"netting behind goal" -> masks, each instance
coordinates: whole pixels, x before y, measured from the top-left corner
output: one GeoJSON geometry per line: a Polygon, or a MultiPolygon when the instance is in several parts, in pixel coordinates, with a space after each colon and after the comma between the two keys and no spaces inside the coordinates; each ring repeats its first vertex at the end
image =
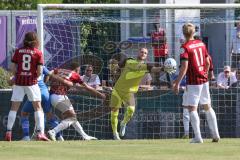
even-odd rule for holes
{"type": "MultiPolygon", "coordinates": [[[[57,67],[66,67],[73,61],[81,64],[82,68],[81,74],[85,74],[84,66],[89,64],[93,65],[94,74],[98,74],[104,85],[98,89],[109,94],[109,88],[113,86],[116,80],[114,73],[109,70],[109,60],[122,54],[128,57],[135,57],[140,47],[146,47],[149,51],[147,62],[154,63],[153,42],[150,35],[154,32],[154,25],[159,25],[165,32],[168,48],[169,57],[174,57],[179,65],[180,45],[184,39],[181,31],[183,23],[190,22],[197,26],[197,30],[196,34],[205,42],[213,59],[215,76],[223,70],[223,65],[230,65],[238,74],[239,57],[234,49],[237,43],[234,36],[238,20],[235,15],[235,9],[219,9],[215,8],[207,9],[161,9],[161,7],[121,9],[116,7],[115,9],[93,8],[53,8],[49,7],[43,10],[44,50],[46,64],[49,69],[57,67]]],[[[182,111],[181,103],[182,99],[181,95],[175,95],[168,87],[168,82],[163,74],[160,75],[160,82],[157,75],[151,74],[152,78],[152,88],[148,90],[144,89],[140,90],[136,95],[136,110],[133,119],[129,122],[125,138],[133,139],[158,138],[180,138],[183,134],[182,111]]],[[[80,122],[86,132],[101,139],[108,139],[112,138],[112,134],[110,118],[110,108],[99,99],[83,92],[72,92],[68,94],[72,100],[80,122]]],[[[216,82],[211,82],[211,94],[213,107],[216,111],[219,125],[219,132],[222,137],[236,137],[240,135],[238,127],[239,125],[238,88],[233,88],[226,90],[216,88],[216,82]]],[[[201,129],[203,137],[209,137],[210,135],[203,108],[199,107],[199,112],[201,119],[201,129]]],[[[71,128],[63,132],[66,139],[79,139],[80,136],[71,128]]],[[[120,122],[123,118],[123,106],[119,118],[120,122]]],[[[193,134],[191,128],[189,133],[193,134]]]]}

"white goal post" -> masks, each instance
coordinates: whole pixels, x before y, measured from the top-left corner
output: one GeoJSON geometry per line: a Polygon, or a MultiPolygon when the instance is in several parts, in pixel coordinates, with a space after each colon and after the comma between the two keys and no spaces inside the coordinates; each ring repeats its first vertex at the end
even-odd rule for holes
{"type": "MultiPolygon", "coordinates": [[[[104,84],[112,87],[118,76],[115,72],[111,72],[111,68],[114,68],[114,64],[111,64],[112,60],[122,54],[127,57],[135,57],[140,47],[146,47],[149,52],[147,61],[151,63],[158,63],[155,59],[155,48],[159,41],[155,42],[152,37],[156,30],[155,29],[157,25],[163,29],[166,36],[166,40],[168,47],[169,56],[175,58],[179,63],[180,48],[184,40],[182,33],[182,25],[187,22],[192,23],[199,28],[195,36],[200,36],[206,45],[213,60],[215,76],[223,70],[224,65],[232,65],[232,68],[237,68],[240,61],[240,56],[236,56],[233,50],[235,43],[233,34],[236,34],[236,25],[240,20],[240,15],[236,18],[235,11],[240,11],[240,4],[38,4],[38,34],[40,41],[40,49],[43,51],[47,64],[45,65],[51,69],[60,63],[57,67],[65,66],[73,61],[79,62],[83,67],[87,64],[91,64],[104,84]]],[[[140,90],[136,96],[136,111],[127,132],[127,138],[143,139],[146,138],[174,138],[183,136],[181,96],[177,96],[165,85],[169,82],[166,75],[156,75],[152,74],[153,83],[152,90],[140,90]],[[159,84],[154,82],[159,81],[159,84]]],[[[110,112],[105,110],[104,106],[97,97],[92,97],[86,94],[81,95],[72,93],[68,95],[73,101],[79,120],[86,132],[103,139],[112,137],[110,117],[110,112]]],[[[240,89],[236,88],[224,91],[213,85],[211,89],[212,102],[219,121],[220,133],[225,137],[235,137],[240,136],[240,130],[238,126],[240,125],[240,111],[238,106],[240,89]]],[[[200,110],[201,124],[201,129],[205,133],[204,137],[209,137],[209,131],[207,127],[206,119],[204,111],[200,110]]],[[[70,138],[79,138],[74,132],[68,129],[66,135],[70,138]]],[[[123,119],[123,113],[121,109],[119,119],[123,119]]]]}
{"type": "Polygon", "coordinates": [[[43,51],[43,31],[43,13],[44,9],[50,8],[59,9],[80,9],[78,8],[87,9],[151,9],[155,8],[162,9],[233,9],[240,8],[240,4],[197,4],[199,5],[193,4],[38,4],[37,11],[38,9],[38,33],[41,44],[41,45],[40,49],[43,51]]]}

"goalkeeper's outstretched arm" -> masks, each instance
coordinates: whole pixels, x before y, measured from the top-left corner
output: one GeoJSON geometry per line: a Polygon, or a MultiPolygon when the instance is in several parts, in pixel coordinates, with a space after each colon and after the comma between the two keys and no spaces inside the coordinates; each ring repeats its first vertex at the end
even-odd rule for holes
{"type": "Polygon", "coordinates": [[[163,67],[152,67],[151,70],[152,73],[158,73],[165,70],[164,69],[163,67]]]}

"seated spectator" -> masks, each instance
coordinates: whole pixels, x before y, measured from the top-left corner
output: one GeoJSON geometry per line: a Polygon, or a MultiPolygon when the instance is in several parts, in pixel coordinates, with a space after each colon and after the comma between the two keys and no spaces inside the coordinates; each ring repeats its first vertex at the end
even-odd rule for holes
{"type": "Polygon", "coordinates": [[[235,72],[231,72],[231,70],[230,66],[224,66],[224,72],[219,73],[217,80],[217,86],[220,88],[224,89],[228,89],[230,87],[236,87],[237,81],[236,74],[235,72]]]}
{"type": "Polygon", "coordinates": [[[151,86],[152,78],[150,73],[146,73],[144,77],[142,79],[140,83],[139,88],[143,90],[150,90],[154,87],[151,86]]]}
{"type": "Polygon", "coordinates": [[[96,89],[98,89],[100,84],[101,84],[100,81],[99,76],[95,74],[93,74],[93,67],[92,65],[88,65],[85,70],[85,75],[82,76],[82,80],[90,86],[96,89]]]}

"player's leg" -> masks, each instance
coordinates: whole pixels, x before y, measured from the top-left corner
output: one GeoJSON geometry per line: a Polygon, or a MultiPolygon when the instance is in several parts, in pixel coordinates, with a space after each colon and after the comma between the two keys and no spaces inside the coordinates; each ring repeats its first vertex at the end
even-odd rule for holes
{"type": "Polygon", "coordinates": [[[54,128],[53,129],[48,131],[48,133],[50,137],[52,140],[56,140],[55,138],[56,134],[72,125],[75,129],[83,138],[83,139],[88,140],[97,139],[94,137],[88,136],[84,131],[82,127],[78,121],[77,120],[75,112],[71,103],[67,96],[55,95],[51,95],[51,101],[53,106],[57,108],[56,109],[60,110],[63,115],[64,119],[54,128]]]}
{"type": "Polygon", "coordinates": [[[86,134],[78,120],[77,120],[75,112],[73,113],[75,114],[70,116],[75,116],[75,121],[72,125],[77,132],[82,136],[83,140],[97,140],[97,138],[92,136],[90,136],[87,134],[86,134]]]}
{"type": "MultiPolygon", "coordinates": [[[[59,121],[57,117],[56,118],[56,114],[55,116],[50,110],[49,112],[45,112],[46,118],[47,116],[48,123],[51,128],[52,129],[56,127],[59,123],[59,121]]],[[[56,139],[60,141],[64,141],[64,139],[62,135],[62,132],[58,132],[56,135],[56,139]]]]}
{"type": "Polygon", "coordinates": [[[189,138],[189,130],[190,116],[188,108],[185,106],[183,106],[183,122],[184,130],[184,134],[182,138],[187,139],[189,138]]]}
{"type": "Polygon", "coordinates": [[[125,135],[126,127],[127,123],[130,121],[133,116],[135,109],[135,100],[134,95],[135,94],[131,93],[127,95],[126,94],[126,98],[125,96],[123,102],[124,100],[125,104],[127,104],[127,107],[124,114],[124,118],[122,122],[121,121],[120,130],[120,136],[124,136],[125,135]]]}
{"type": "Polygon", "coordinates": [[[44,123],[44,115],[41,104],[41,94],[39,86],[36,84],[32,86],[28,86],[25,88],[27,96],[28,96],[28,100],[32,102],[33,107],[35,111],[34,114],[36,128],[38,133],[37,135],[37,139],[39,140],[48,141],[49,139],[45,136],[44,131],[45,126],[44,123]]]}
{"type": "Polygon", "coordinates": [[[64,119],[54,128],[48,132],[51,139],[55,141],[56,139],[52,136],[56,136],[56,134],[62,131],[72,125],[77,132],[82,136],[84,140],[93,140],[98,138],[92,137],[90,136],[85,133],[81,125],[78,121],[74,110],[73,109],[72,105],[70,103],[70,101],[66,102],[65,100],[65,104],[59,104],[57,107],[57,108],[62,110],[64,119]],[[69,109],[69,107],[70,105],[71,107],[70,108],[72,109],[69,109]],[[69,104],[69,105],[66,105],[66,103],[69,104]]]}
{"type": "Polygon", "coordinates": [[[116,140],[120,140],[119,134],[117,130],[118,123],[118,119],[119,109],[120,108],[123,101],[122,100],[118,93],[114,88],[111,95],[110,105],[111,109],[111,123],[113,134],[113,138],[116,140]]]}
{"type": "Polygon", "coordinates": [[[217,120],[216,115],[213,109],[210,104],[211,104],[210,94],[209,90],[209,86],[208,82],[204,84],[203,87],[202,93],[200,99],[200,105],[201,103],[204,107],[205,112],[208,124],[213,138],[213,142],[218,142],[220,138],[218,130],[217,120]]]}
{"type": "MultiPolygon", "coordinates": [[[[41,105],[42,103],[43,110],[47,119],[48,123],[51,128],[52,129],[56,127],[59,123],[59,121],[57,117],[52,112],[52,108],[51,104],[49,91],[46,89],[41,89],[42,100],[41,105]]],[[[62,132],[58,132],[56,135],[56,139],[60,141],[64,141],[63,137],[62,136],[62,132]]]]}
{"type": "Polygon", "coordinates": [[[185,89],[182,99],[183,99],[182,103],[183,109],[183,120],[184,134],[182,138],[187,139],[189,138],[189,129],[190,117],[188,108],[186,103],[187,103],[186,91],[185,89]]]}
{"type": "Polygon", "coordinates": [[[187,85],[187,90],[188,88],[187,95],[187,104],[189,107],[190,116],[190,120],[194,133],[195,137],[192,139],[191,143],[203,143],[202,136],[201,138],[200,125],[200,121],[199,116],[197,110],[198,105],[200,97],[200,94],[202,89],[202,85],[187,85]]]}
{"type": "Polygon", "coordinates": [[[17,112],[20,105],[23,99],[25,94],[24,89],[22,86],[18,86],[16,85],[14,86],[13,87],[13,91],[11,99],[12,103],[12,105],[10,111],[8,115],[7,127],[7,131],[5,136],[5,140],[7,141],[11,141],[12,139],[12,128],[14,124],[16,117],[17,112]]]}
{"type": "Polygon", "coordinates": [[[34,113],[34,110],[31,102],[27,100],[24,104],[21,111],[21,122],[23,134],[23,136],[22,140],[27,141],[31,140],[30,139],[29,132],[29,113],[34,113]]]}
{"type": "MultiPolygon", "coordinates": [[[[72,106],[70,101],[67,96],[62,95],[52,94],[50,97],[51,103],[53,107],[61,112],[62,114],[65,113],[66,115],[62,121],[56,126],[52,129],[48,131],[48,134],[50,138],[54,141],[56,141],[56,134],[62,131],[67,128],[74,123],[75,119],[76,118],[74,118],[67,116],[68,112],[72,112],[70,111],[73,110],[73,106],[72,106]]],[[[70,115],[72,114],[70,113],[69,113],[70,115]]]]}

